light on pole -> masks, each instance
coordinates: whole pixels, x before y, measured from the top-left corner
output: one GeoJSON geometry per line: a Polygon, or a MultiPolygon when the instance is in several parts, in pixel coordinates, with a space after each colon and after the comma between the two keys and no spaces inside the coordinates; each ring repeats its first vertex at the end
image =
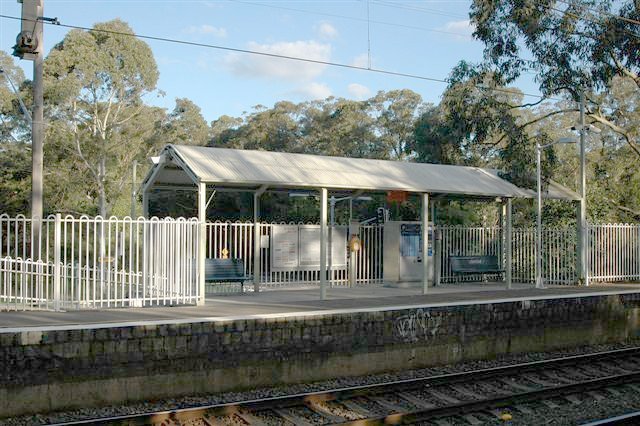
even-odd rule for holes
{"type": "Polygon", "coordinates": [[[536,219],[537,223],[536,230],[536,273],[535,288],[544,288],[544,285],[542,275],[542,200],[541,165],[541,151],[546,148],[558,144],[562,144],[577,143],[578,141],[573,138],[561,138],[556,141],[548,144],[541,145],[537,141],[536,146],[537,180],[537,212],[536,219]]]}

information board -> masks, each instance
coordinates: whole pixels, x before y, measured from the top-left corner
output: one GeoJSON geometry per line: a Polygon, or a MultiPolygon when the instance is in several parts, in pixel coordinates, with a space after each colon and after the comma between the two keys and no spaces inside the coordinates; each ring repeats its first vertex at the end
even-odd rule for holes
{"type": "MultiPolygon", "coordinates": [[[[272,238],[270,245],[271,252],[271,266],[273,271],[310,270],[319,269],[320,259],[320,225],[273,225],[272,238]]],[[[333,269],[346,268],[347,264],[347,226],[335,226],[332,231],[332,251],[328,247],[327,259],[331,255],[333,269]]]]}
{"type": "Polygon", "coordinates": [[[298,268],[298,225],[274,225],[272,228],[272,233],[270,245],[271,253],[271,265],[274,270],[290,270],[298,268]]]}

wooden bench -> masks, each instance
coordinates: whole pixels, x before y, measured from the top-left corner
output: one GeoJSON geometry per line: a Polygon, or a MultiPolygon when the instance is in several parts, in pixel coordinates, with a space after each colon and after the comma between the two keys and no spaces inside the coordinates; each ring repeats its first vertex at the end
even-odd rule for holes
{"type": "Polygon", "coordinates": [[[250,278],[250,277],[245,274],[243,259],[205,258],[205,282],[216,282],[220,283],[225,282],[239,282],[241,285],[241,292],[244,292],[244,282],[250,278]]]}
{"type": "Polygon", "coordinates": [[[451,271],[455,274],[478,274],[482,275],[494,273],[503,274],[505,271],[500,264],[497,256],[491,255],[486,255],[482,256],[450,256],[449,258],[451,267],[451,271]]]}

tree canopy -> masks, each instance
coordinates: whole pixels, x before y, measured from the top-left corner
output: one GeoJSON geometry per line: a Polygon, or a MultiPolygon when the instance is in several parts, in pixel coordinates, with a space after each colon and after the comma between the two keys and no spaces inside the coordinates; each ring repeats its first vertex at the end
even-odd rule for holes
{"type": "MultiPolygon", "coordinates": [[[[474,0],[471,11],[476,37],[486,44],[483,62],[476,64],[461,61],[450,73],[448,85],[437,105],[425,103],[420,95],[407,88],[380,92],[363,101],[335,97],[298,103],[282,100],[270,107],[259,105],[238,117],[224,115],[207,124],[197,104],[186,98],[178,98],[171,110],[149,105],[148,97],[163,94],[157,87],[159,74],[152,51],[144,41],[131,36],[133,30],[120,19],[94,25],[95,31],[72,30],[54,47],[45,60],[45,210],[49,213],[120,215],[129,213],[129,187],[133,160],[143,165],[140,177],[149,166],[146,158],[170,143],[477,166],[501,169],[504,177],[521,186],[535,187],[535,142],[546,144],[566,135],[576,123],[579,87],[587,93],[587,120],[603,130],[600,135],[587,137],[589,218],[594,221],[640,221],[640,177],[637,140],[640,130],[638,40],[635,27],[622,18],[638,19],[638,8],[631,2],[500,0],[474,0]],[[512,86],[523,73],[534,73],[544,99],[532,99],[512,86]]],[[[0,166],[0,212],[15,214],[28,212],[30,163],[30,129],[18,99],[31,104],[31,85],[10,55],[0,51],[0,166]]],[[[578,162],[574,146],[558,146],[545,150],[543,165],[544,185],[552,178],[571,188],[577,188],[578,162]]],[[[318,208],[314,199],[292,200],[274,193],[263,200],[273,220],[314,220],[318,208]]],[[[451,201],[440,206],[440,220],[450,223],[496,224],[495,207],[469,209],[466,203],[451,201]]],[[[250,197],[224,194],[213,200],[214,210],[231,218],[244,219],[250,216],[250,197]]],[[[155,204],[159,212],[195,215],[195,199],[187,192],[174,201],[159,197],[155,204]]],[[[575,216],[570,206],[546,202],[544,214],[546,223],[559,223],[575,216]]],[[[416,213],[416,199],[392,209],[397,218],[412,218],[416,213]]],[[[518,203],[517,220],[529,225],[534,215],[531,202],[518,203]]],[[[370,206],[361,208],[364,215],[375,215],[370,206]]],[[[385,204],[384,196],[375,196],[377,205],[385,204]]]]}

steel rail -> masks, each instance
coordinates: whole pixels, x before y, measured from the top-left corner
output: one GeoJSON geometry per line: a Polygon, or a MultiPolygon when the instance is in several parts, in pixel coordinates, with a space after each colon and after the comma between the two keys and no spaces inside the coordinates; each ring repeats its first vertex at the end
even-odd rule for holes
{"type": "MultiPolygon", "coordinates": [[[[325,401],[339,401],[361,396],[369,396],[398,391],[405,391],[426,386],[453,384],[473,380],[480,380],[496,377],[538,371],[543,368],[555,368],[580,363],[586,361],[599,361],[636,355],[640,355],[640,347],[635,347],[564,357],[498,367],[432,376],[341,388],[325,391],[318,391],[250,400],[182,408],[158,412],[150,412],[49,424],[49,426],[90,425],[145,425],[159,423],[165,420],[186,420],[205,416],[228,415],[239,412],[241,408],[250,411],[258,411],[268,409],[280,409],[325,401]]],[[[519,394],[514,397],[524,398],[529,394],[560,389],[567,386],[557,386],[551,389],[546,389],[519,394]]],[[[394,417],[424,413],[430,410],[419,410],[408,413],[394,413],[394,417]]],[[[383,421],[389,416],[371,418],[372,424],[383,421]]],[[[358,424],[367,424],[368,419],[361,419],[358,424]]],[[[346,421],[339,424],[357,424],[346,421]]],[[[465,403],[455,405],[460,409],[465,403]]],[[[589,381],[575,384],[581,386],[589,381]]],[[[640,376],[640,371],[631,374],[639,375],[640,376]]],[[[437,410],[447,408],[442,407],[430,411],[437,410]]],[[[594,379],[594,384],[601,379],[594,379]]],[[[612,378],[608,377],[601,380],[612,378]]]]}
{"type": "Polygon", "coordinates": [[[640,411],[633,412],[622,415],[609,418],[603,419],[597,421],[586,423],[581,424],[581,426],[591,426],[614,425],[636,425],[640,423],[640,411]]]}
{"type": "Polygon", "coordinates": [[[615,375],[563,385],[558,385],[501,397],[496,397],[433,408],[416,410],[405,413],[398,413],[370,418],[362,420],[341,422],[340,425],[351,425],[355,426],[387,424],[386,421],[392,416],[395,424],[414,424],[418,422],[443,417],[456,416],[484,411],[493,408],[503,408],[525,403],[578,393],[583,393],[611,386],[637,382],[640,378],[640,371],[630,373],[615,375]]]}

